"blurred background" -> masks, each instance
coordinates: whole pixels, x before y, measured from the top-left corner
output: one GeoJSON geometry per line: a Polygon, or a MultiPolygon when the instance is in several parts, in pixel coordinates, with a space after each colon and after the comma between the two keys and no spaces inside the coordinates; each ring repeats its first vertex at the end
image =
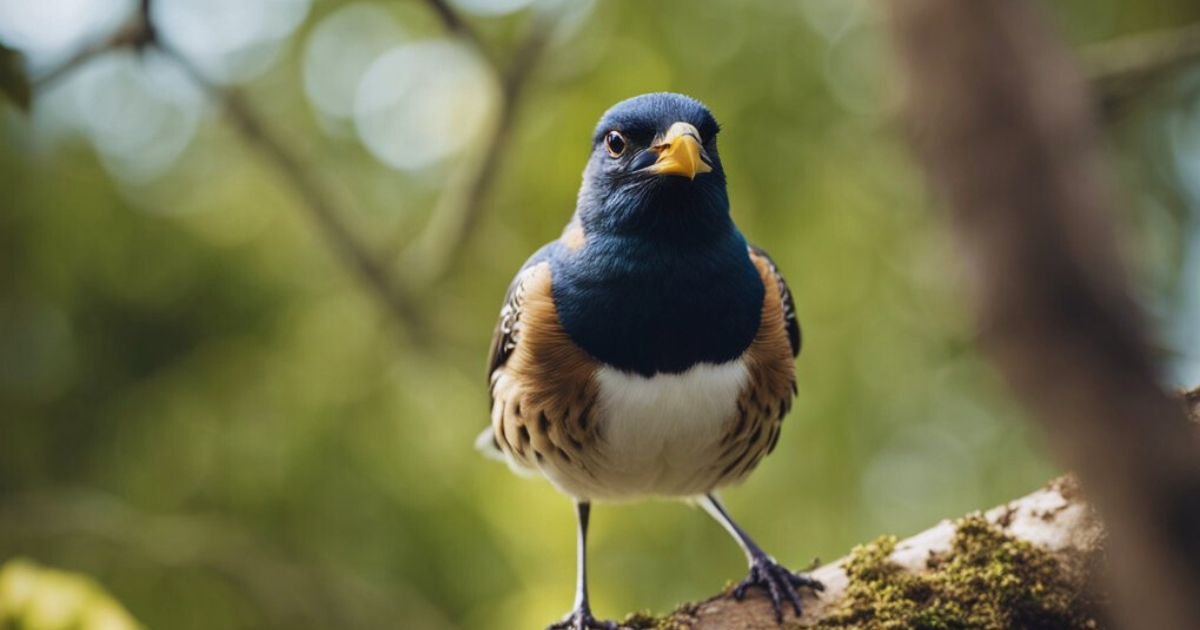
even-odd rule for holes
{"type": "MultiPolygon", "coordinates": [[[[880,533],[912,534],[940,520],[1028,493],[1057,473],[1035,432],[975,347],[955,253],[908,152],[896,114],[900,100],[877,10],[866,0],[735,1],[407,0],[155,0],[146,29],[136,0],[0,0],[0,81],[13,98],[0,102],[0,563],[16,558],[90,577],[147,627],[181,629],[337,629],[506,630],[543,627],[567,611],[573,595],[575,532],[571,502],[540,481],[517,478],[470,446],[487,421],[486,352],[505,287],[526,256],[559,233],[570,214],[594,123],[607,106],[637,93],[672,89],[705,100],[723,125],[721,144],[736,219],[749,238],[771,252],[795,294],[806,340],[798,366],[800,394],[776,452],[743,487],[725,492],[730,509],[763,546],[792,568],[835,558],[880,533]]],[[[1156,319],[1170,382],[1183,386],[1200,380],[1200,66],[1140,85],[1104,111],[1124,243],[1144,303],[1156,319]]],[[[594,509],[590,569],[594,610],[603,618],[643,609],[660,612],[715,592],[744,573],[742,554],[721,528],[697,510],[668,501],[594,509]]],[[[1196,1],[1056,0],[1045,5],[1074,48],[1200,21],[1196,1]]]]}

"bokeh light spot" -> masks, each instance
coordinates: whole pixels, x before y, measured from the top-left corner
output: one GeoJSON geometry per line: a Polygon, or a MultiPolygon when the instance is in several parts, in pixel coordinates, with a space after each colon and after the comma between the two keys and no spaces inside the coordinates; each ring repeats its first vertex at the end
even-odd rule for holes
{"type": "Polygon", "coordinates": [[[404,30],[388,11],[377,5],[365,3],[354,3],[333,12],[314,28],[306,44],[304,55],[304,86],[309,99],[326,114],[346,119],[353,115],[356,89],[370,64],[387,50],[400,44],[404,38],[404,30]]]}
{"type": "Polygon", "coordinates": [[[161,36],[199,68],[213,81],[238,82],[254,78],[273,65],[286,39],[303,21],[309,10],[310,0],[160,0],[152,4],[152,16],[161,36]]]}
{"type": "Polygon", "coordinates": [[[463,10],[474,14],[486,16],[495,16],[508,14],[525,8],[535,3],[538,0],[450,0],[452,4],[463,10]]]}
{"type": "Polygon", "coordinates": [[[115,175],[128,182],[143,183],[159,176],[175,162],[194,136],[204,104],[201,96],[176,64],[159,53],[150,51],[140,60],[131,53],[113,54],[96,60],[79,71],[70,85],[79,127],[92,141],[107,168],[115,175]]]}
{"type": "Polygon", "coordinates": [[[131,15],[136,5],[134,0],[0,0],[0,40],[7,45],[21,49],[28,57],[31,64],[37,70],[48,68],[64,60],[88,42],[100,39],[131,15]]]}
{"type": "Polygon", "coordinates": [[[430,166],[461,151],[487,127],[497,98],[496,80],[479,59],[459,45],[445,40],[427,40],[394,48],[377,59],[364,74],[355,97],[355,124],[359,137],[372,154],[392,167],[403,170],[414,170],[430,166]]]}

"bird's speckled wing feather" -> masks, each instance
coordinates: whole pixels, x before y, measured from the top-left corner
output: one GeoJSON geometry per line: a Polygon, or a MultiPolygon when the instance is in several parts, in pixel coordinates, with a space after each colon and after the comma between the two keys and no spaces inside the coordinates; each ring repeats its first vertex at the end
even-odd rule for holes
{"type": "Polygon", "coordinates": [[[795,309],[794,301],[789,288],[784,278],[775,265],[767,252],[756,246],[750,244],[751,259],[759,258],[755,262],[765,264],[777,284],[784,311],[784,319],[793,356],[798,356],[802,343],[801,331],[795,309]]]}
{"type": "Polygon", "coordinates": [[[737,412],[723,438],[725,449],[717,464],[721,469],[722,484],[736,483],[747,476],[776,446],[783,420],[789,411],[796,391],[794,365],[794,357],[800,346],[800,333],[789,291],[781,275],[768,256],[761,249],[751,246],[748,252],[766,289],[762,309],[761,323],[755,339],[743,357],[750,376],[737,401],[737,412]]]}
{"type": "MultiPolygon", "coordinates": [[[[508,286],[494,331],[489,351],[487,374],[491,403],[493,409],[495,404],[495,393],[497,371],[505,365],[515,349],[520,325],[521,304],[523,297],[523,280],[530,268],[545,260],[548,256],[549,244],[536,252],[525,262],[508,286]]],[[[505,457],[492,426],[488,425],[475,440],[475,448],[488,457],[504,461],[505,457]]],[[[514,468],[518,473],[524,471],[514,468]]]]}
{"type": "Polygon", "coordinates": [[[490,382],[495,371],[506,363],[515,347],[517,335],[520,327],[520,317],[523,288],[523,277],[530,268],[547,259],[552,243],[541,248],[528,259],[517,273],[507,289],[493,336],[489,352],[487,376],[490,382]]]}
{"type": "Polygon", "coordinates": [[[510,462],[520,468],[538,468],[554,482],[556,475],[582,469],[584,458],[596,441],[598,428],[592,416],[598,388],[594,376],[599,364],[576,345],[561,327],[551,293],[551,262],[544,260],[528,267],[520,274],[514,296],[515,319],[511,333],[511,345],[501,341],[497,351],[502,353],[510,346],[507,359],[491,373],[492,423],[496,444],[510,462]]]}

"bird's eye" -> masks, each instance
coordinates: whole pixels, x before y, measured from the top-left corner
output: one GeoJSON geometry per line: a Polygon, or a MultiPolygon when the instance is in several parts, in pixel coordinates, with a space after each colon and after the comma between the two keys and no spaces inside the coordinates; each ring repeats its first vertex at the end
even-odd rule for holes
{"type": "Polygon", "coordinates": [[[626,147],[626,142],[623,136],[618,132],[614,130],[609,132],[605,139],[606,148],[612,157],[620,157],[623,153],[626,147]]]}

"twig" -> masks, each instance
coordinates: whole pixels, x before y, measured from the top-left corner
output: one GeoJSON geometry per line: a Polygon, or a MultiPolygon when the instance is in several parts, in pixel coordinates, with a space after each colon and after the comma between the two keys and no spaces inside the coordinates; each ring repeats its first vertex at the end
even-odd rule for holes
{"type": "Polygon", "coordinates": [[[465,38],[482,53],[487,56],[488,52],[482,39],[478,34],[446,0],[425,0],[431,9],[436,13],[446,30],[454,34],[465,38]]]}
{"type": "Polygon", "coordinates": [[[301,161],[264,122],[238,92],[216,89],[213,95],[223,100],[226,113],[240,132],[244,140],[275,165],[301,199],[322,235],[337,254],[344,259],[392,316],[403,325],[410,341],[419,346],[428,343],[428,327],[420,310],[414,307],[412,297],[382,259],[372,254],[364,240],[355,234],[342,218],[343,213],[332,200],[331,193],[317,183],[315,171],[301,161]]]}
{"type": "MultiPolygon", "coordinates": [[[[241,136],[276,167],[295,191],[317,227],[336,254],[355,272],[392,317],[403,325],[411,340],[421,345],[427,338],[427,326],[420,311],[414,307],[412,292],[391,271],[384,258],[373,253],[342,219],[343,213],[314,170],[302,162],[266,124],[240,94],[214,85],[181,53],[157,39],[150,18],[151,0],[141,0],[137,18],[107,40],[85,48],[39,81],[36,87],[41,90],[98,55],[126,47],[154,44],[175,60],[193,80],[219,102],[241,136]]],[[[483,201],[498,171],[504,147],[511,135],[519,100],[527,80],[549,41],[550,26],[539,18],[502,74],[501,102],[497,125],[487,145],[477,171],[467,184],[462,203],[445,223],[433,219],[422,235],[413,241],[415,246],[428,245],[425,265],[412,265],[425,271],[419,279],[426,285],[444,275],[470,238],[482,212],[483,201]],[[435,242],[443,224],[451,225],[444,244],[435,242]]],[[[496,64],[477,32],[445,0],[426,0],[449,32],[464,38],[486,58],[496,64]]]]}
{"type": "Polygon", "coordinates": [[[444,277],[467,244],[479,223],[485,207],[484,201],[498,173],[509,142],[526,84],[544,53],[553,32],[551,19],[538,17],[534,22],[502,75],[501,93],[497,121],[476,169],[464,184],[466,192],[454,198],[455,202],[446,209],[447,218],[439,220],[435,217],[404,254],[412,258],[415,263],[408,268],[421,270],[420,284],[427,286],[444,277]]]}
{"type": "Polygon", "coordinates": [[[1147,338],[1144,312],[1130,296],[1127,271],[1119,257],[1110,184],[1083,79],[1028,0],[899,0],[886,4],[909,99],[907,115],[915,146],[933,187],[947,207],[972,292],[983,346],[1013,389],[1046,431],[1061,465],[1077,472],[1109,529],[1115,612],[1127,628],[1187,629],[1200,627],[1200,544],[1200,453],[1180,404],[1158,383],[1159,366],[1147,338]]]}
{"type": "Polygon", "coordinates": [[[410,340],[419,346],[428,342],[427,325],[421,312],[413,306],[413,298],[381,258],[372,254],[367,244],[342,219],[343,213],[329,191],[320,184],[318,174],[300,159],[262,119],[239,92],[219,87],[208,80],[185,55],[160,42],[158,47],[184,69],[193,81],[223,105],[226,115],[244,140],[277,168],[303,203],[321,234],[334,252],[345,261],[392,317],[404,326],[410,340]]]}
{"type": "Polygon", "coordinates": [[[428,343],[427,325],[420,311],[413,306],[411,296],[381,257],[374,255],[368,245],[343,220],[344,213],[326,187],[321,184],[319,174],[302,161],[264,122],[239,93],[214,85],[186,56],[159,39],[151,21],[151,0],[141,0],[138,14],[129,24],[104,41],[86,48],[36,82],[38,89],[43,89],[91,59],[107,52],[128,47],[141,48],[152,44],[173,59],[193,81],[223,106],[226,113],[243,139],[276,167],[307,209],[315,225],[332,249],[362,281],[393,319],[402,325],[411,342],[418,347],[428,343]]]}
{"type": "MultiPolygon", "coordinates": [[[[32,83],[35,91],[43,91],[55,83],[93,59],[106,53],[127,48],[141,49],[155,40],[155,32],[147,17],[149,12],[145,10],[139,12],[130,21],[106,38],[86,46],[78,51],[67,60],[40,77],[36,77],[32,83]]],[[[143,6],[147,3],[143,0],[143,6]]]]}
{"type": "Polygon", "coordinates": [[[1080,57],[1091,86],[1105,112],[1117,111],[1124,102],[1141,95],[1155,82],[1200,61],[1200,23],[1184,27],[1130,36],[1094,45],[1083,50],[1080,57]]]}

